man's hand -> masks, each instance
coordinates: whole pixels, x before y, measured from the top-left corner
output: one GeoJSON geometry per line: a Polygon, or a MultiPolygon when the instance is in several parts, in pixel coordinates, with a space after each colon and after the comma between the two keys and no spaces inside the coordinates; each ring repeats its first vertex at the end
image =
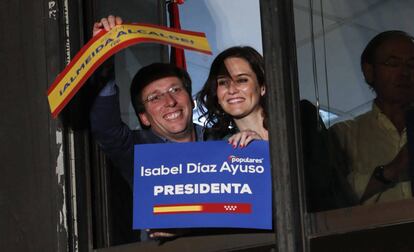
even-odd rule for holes
{"type": "Polygon", "coordinates": [[[110,15],[106,18],[103,18],[99,21],[94,23],[93,30],[93,37],[97,35],[100,31],[104,29],[107,31],[111,30],[113,28],[118,25],[121,25],[123,22],[121,17],[117,16],[110,15]]]}
{"type": "MultiPolygon", "coordinates": [[[[384,177],[389,180],[396,182],[404,181],[409,179],[408,172],[409,163],[408,148],[406,144],[396,156],[390,163],[384,166],[384,177]]],[[[372,175],[366,187],[365,191],[360,201],[362,203],[376,194],[385,190],[389,188],[389,186],[385,185],[381,182],[374,178],[372,175]]]]}

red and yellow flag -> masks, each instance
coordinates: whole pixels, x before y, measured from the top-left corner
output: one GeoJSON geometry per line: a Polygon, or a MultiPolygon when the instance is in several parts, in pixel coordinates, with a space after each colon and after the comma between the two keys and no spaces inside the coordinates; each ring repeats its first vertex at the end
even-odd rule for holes
{"type": "Polygon", "coordinates": [[[60,112],[77,92],[96,69],[108,58],[117,52],[133,44],[149,42],[167,44],[180,48],[198,51],[207,54],[211,54],[211,50],[204,33],[173,29],[160,26],[145,24],[124,24],[114,28],[108,32],[103,31],[89,41],[76,55],[73,59],[58,76],[47,92],[49,104],[53,118],[56,118],[60,112]]]}

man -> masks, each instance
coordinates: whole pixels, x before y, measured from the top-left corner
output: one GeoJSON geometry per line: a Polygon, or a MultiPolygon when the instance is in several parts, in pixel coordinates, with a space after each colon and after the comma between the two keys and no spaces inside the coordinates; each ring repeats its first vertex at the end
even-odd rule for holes
{"type": "MultiPolygon", "coordinates": [[[[110,81],[103,89],[95,101],[90,114],[91,127],[93,135],[104,151],[121,171],[124,177],[132,188],[133,168],[133,150],[135,144],[173,142],[188,142],[202,140],[202,127],[192,124],[192,116],[193,102],[191,96],[191,79],[186,71],[170,64],[160,63],[154,63],[139,70],[132,81],[130,91],[133,107],[144,129],[132,131],[120,119],[118,91],[114,81],[110,81]]],[[[109,16],[94,25],[94,36],[103,28],[108,30],[123,22],[119,17],[109,16]]]]}
{"type": "MultiPolygon", "coordinates": [[[[137,116],[141,122],[142,130],[130,130],[128,126],[121,121],[119,104],[118,89],[114,81],[110,81],[101,91],[93,104],[90,115],[91,130],[96,140],[114,164],[119,170],[132,190],[134,148],[135,144],[175,142],[189,142],[202,140],[203,128],[192,123],[192,111],[194,105],[191,96],[191,79],[186,71],[170,64],[160,63],[154,63],[139,70],[132,81],[130,91],[132,103],[137,116]]],[[[94,37],[102,29],[110,30],[117,25],[123,24],[120,17],[109,16],[108,18],[104,18],[99,22],[95,23],[93,31],[94,37]]],[[[149,237],[170,237],[176,234],[153,230],[149,237]]]]}
{"type": "Polygon", "coordinates": [[[140,69],[133,79],[131,86],[131,101],[144,129],[132,131],[120,119],[120,113],[117,87],[113,81],[109,82],[100,93],[95,101],[90,114],[91,127],[93,135],[102,148],[122,174],[132,188],[133,168],[133,150],[135,144],[174,142],[190,142],[202,139],[202,127],[192,124],[192,111],[193,103],[190,95],[191,91],[191,81],[186,71],[169,64],[155,63],[140,69]]]}
{"type": "Polygon", "coordinates": [[[336,134],[348,158],[348,162],[351,172],[348,179],[359,198],[361,203],[367,204],[407,198],[411,197],[411,190],[408,178],[408,167],[409,159],[406,144],[407,140],[406,133],[406,110],[414,100],[414,42],[412,36],[402,31],[386,31],[377,35],[369,42],[361,56],[361,67],[366,81],[376,94],[371,111],[359,116],[355,119],[334,125],[331,130],[336,134]]]}

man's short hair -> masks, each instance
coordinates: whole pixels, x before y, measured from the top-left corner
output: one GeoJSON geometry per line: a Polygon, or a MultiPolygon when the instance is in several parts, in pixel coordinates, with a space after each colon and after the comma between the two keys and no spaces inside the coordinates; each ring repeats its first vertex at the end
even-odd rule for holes
{"type": "MultiPolygon", "coordinates": [[[[363,65],[367,63],[368,64],[374,64],[375,62],[375,57],[377,49],[385,42],[391,39],[401,37],[413,40],[413,37],[409,34],[403,31],[399,30],[388,30],[390,31],[385,31],[378,34],[373,38],[371,39],[365,48],[361,56],[360,62],[362,71],[363,71],[363,65]]],[[[368,84],[372,87],[372,86],[369,82],[368,84]]]]}
{"type": "Polygon", "coordinates": [[[136,74],[133,79],[131,84],[130,91],[131,101],[137,116],[141,113],[145,111],[144,103],[142,97],[142,90],[147,86],[154,81],[164,78],[169,77],[176,77],[181,80],[185,89],[191,98],[191,80],[187,71],[176,66],[172,64],[164,63],[154,63],[140,69],[136,74]]]}

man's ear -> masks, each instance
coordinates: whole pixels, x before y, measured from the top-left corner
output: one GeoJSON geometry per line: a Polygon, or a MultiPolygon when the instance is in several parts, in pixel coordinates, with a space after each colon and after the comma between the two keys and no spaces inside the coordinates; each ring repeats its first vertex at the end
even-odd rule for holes
{"type": "Polygon", "coordinates": [[[363,63],[362,68],[365,80],[367,80],[365,81],[371,85],[372,85],[374,78],[374,68],[373,64],[365,63],[363,63]]]}
{"type": "Polygon", "coordinates": [[[141,123],[148,127],[152,125],[151,124],[146,113],[147,112],[141,112],[143,113],[139,113],[138,115],[141,123]]]}

